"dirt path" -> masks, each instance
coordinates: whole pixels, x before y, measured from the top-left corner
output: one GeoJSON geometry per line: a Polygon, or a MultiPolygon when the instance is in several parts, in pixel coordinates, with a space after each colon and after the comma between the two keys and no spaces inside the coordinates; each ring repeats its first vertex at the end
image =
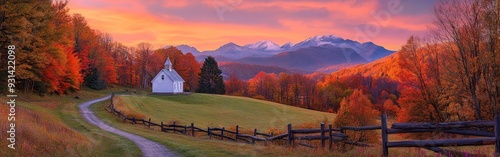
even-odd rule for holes
{"type": "Polygon", "coordinates": [[[89,108],[92,104],[109,99],[112,96],[107,96],[105,97],[85,102],[79,105],[80,112],[85,120],[93,125],[97,126],[102,129],[109,132],[122,136],[132,141],[142,150],[143,156],[150,157],[163,157],[167,156],[172,157],[178,156],[170,151],[164,146],[152,141],[140,136],[123,131],[110,126],[106,124],[95,115],[89,108]]]}

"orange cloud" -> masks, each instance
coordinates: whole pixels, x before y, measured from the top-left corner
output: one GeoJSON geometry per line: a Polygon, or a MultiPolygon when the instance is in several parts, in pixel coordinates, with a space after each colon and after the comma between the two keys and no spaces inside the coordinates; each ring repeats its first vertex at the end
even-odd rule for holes
{"type": "MultiPolygon", "coordinates": [[[[89,24],[92,28],[108,33],[113,36],[115,40],[129,46],[135,46],[141,42],[149,42],[158,48],[167,45],[187,44],[196,47],[200,50],[211,50],[231,41],[241,45],[260,40],[271,40],[279,44],[290,42],[295,43],[315,35],[334,34],[345,38],[356,39],[356,29],[363,29],[363,25],[374,23],[374,13],[382,6],[374,1],[362,3],[356,3],[344,1],[316,2],[312,1],[287,1],[257,2],[246,0],[242,1],[230,11],[225,12],[226,20],[220,20],[213,5],[214,0],[196,1],[184,0],[162,0],[145,1],[125,0],[121,1],[115,0],[100,1],[96,0],[72,0],[69,5],[71,13],[79,13],[86,17],[89,24]],[[314,10],[327,10],[326,14],[314,10]],[[321,17],[314,17],[317,13],[321,17]],[[275,22],[271,24],[265,22],[275,22]],[[306,16],[302,14],[311,14],[306,16]]],[[[382,31],[376,35],[370,36],[368,40],[394,50],[399,48],[405,42],[407,37],[401,35],[424,31],[430,20],[424,15],[391,15],[390,23],[386,26],[380,26],[382,31]],[[394,30],[400,31],[395,33],[394,30]]],[[[215,0],[219,2],[227,2],[222,0],[215,0]]]]}

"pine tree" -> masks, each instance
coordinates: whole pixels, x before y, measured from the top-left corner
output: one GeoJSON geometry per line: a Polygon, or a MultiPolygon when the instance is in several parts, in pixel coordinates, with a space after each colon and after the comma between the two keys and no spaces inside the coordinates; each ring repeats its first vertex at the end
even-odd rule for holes
{"type": "Polygon", "coordinates": [[[210,56],[208,56],[205,60],[201,69],[201,71],[199,74],[200,77],[199,84],[198,92],[200,93],[221,94],[225,94],[225,86],[223,81],[223,77],[221,76],[222,72],[218,67],[218,65],[214,58],[210,56]]]}

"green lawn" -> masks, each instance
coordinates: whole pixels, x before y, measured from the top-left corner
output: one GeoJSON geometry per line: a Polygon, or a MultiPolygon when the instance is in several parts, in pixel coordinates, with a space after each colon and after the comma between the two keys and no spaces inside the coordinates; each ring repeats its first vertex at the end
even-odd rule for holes
{"type": "Polygon", "coordinates": [[[218,95],[196,94],[190,95],[163,96],[155,95],[147,95],[117,96],[121,103],[122,102],[135,112],[145,115],[150,118],[155,122],[168,122],[177,121],[184,125],[188,125],[193,122],[198,127],[204,128],[209,127],[229,127],[237,125],[245,129],[252,129],[256,128],[261,131],[265,131],[271,128],[285,129],[286,125],[290,123],[294,125],[306,123],[311,123],[319,125],[322,121],[332,122],[336,115],[334,114],[316,111],[265,101],[241,97],[218,95]]]}
{"type": "MultiPolygon", "coordinates": [[[[331,151],[319,149],[314,149],[298,146],[294,148],[289,148],[285,146],[269,144],[258,143],[254,145],[224,140],[215,139],[215,138],[210,139],[206,136],[193,137],[175,133],[171,133],[161,132],[156,129],[150,129],[139,124],[140,125],[133,125],[129,123],[125,123],[115,115],[108,112],[104,109],[104,105],[110,102],[101,102],[92,106],[92,109],[98,117],[110,125],[128,132],[136,134],[165,145],[167,147],[181,156],[218,156],[222,157],[229,156],[270,156],[274,157],[279,156],[381,156],[381,147],[375,147],[355,149],[347,152],[340,152],[339,150],[331,151]]],[[[404,152],[400,150],[391,150],[392,155],[401,156],[408,156],[404,153],[412,152],[411,153],[416,154],[417,150],[404,149],[404,152]]],[[[412,155],[415,156],[422,156],[420,155],[412,155]]]]}

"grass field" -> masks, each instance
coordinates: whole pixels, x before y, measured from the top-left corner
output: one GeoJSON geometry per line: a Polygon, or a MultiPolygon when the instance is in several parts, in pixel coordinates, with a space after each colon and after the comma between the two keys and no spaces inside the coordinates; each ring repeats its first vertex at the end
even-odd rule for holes
{"type": "MultiPolygon", "coordinates": [[[[335,114],[313,111],[284,105],[271,102],[241,97],[217,95],[198,94],[194,94],[189,96],[184,95],[170,96],[142,95],[120,96],[116,96],[114,100],[118,109],[130,113],[128,114],[144,117],[151,117],[155,122],[162,121],[167,122],[176,121],[187,125],[192,122],[201,127],[214,126],[219,127],[223,126],[228,127],[237,124],[247,129],[251,129],[256,128],[260,130],[265,130],[268,128],[278,128],[284,130],[287,123],[291,123],[295,126],[308,126],[313,125],[319,128],[319,122],[324,121],[329,124],[334,120],[335,114]]],[[[344,152],[338,150],[332,151],[299,147],[291,149],[283,146],[276,145],[272,145],[263,146],[262,144],[252,145],[245,144],[228,141],[210,140],[205,136],[199,138],[195,138],[183,135],[168,133],[156,133],[157,131],[145,128],[139,125],[132,125],[121,122],[117,117],[104,111],[104,104],[99,104],[102,106],[94,110],[101,110],[99,116],[108,122],[128,131],[141,135],[163,144],[172,149],[183,156],[381,156],[381,148],[377,146],[364,148],[360,147],[344,152]]],[[[417,148],[390,148],[390,156],[440,156],[440,155],[425,149],[417,148]]],[[[471,146],[469,147],[449,147],[448,149],[486,155],[493,153],[493,146],[471,146]]],[[[396,135],[389,136],[391,141],[403,140],[400,136],[396,135]]]]}
{"type": "MultiPolygon", "coordinates": [[[[0,128],[2,132],[0,136],[0,156],[140,156],[141,152],[131,141],[116,135],[105,132],[85,122],[81,117],[78,110],[77,105],[82,102],[92,99],[104,96],[113,91],[123,91],[124,87],[117,87],[99,91],[88,89],[84,89],[76,93],[68,95],[51,95],[41,96],[31,93],[17,93],[18,97],[16,100],[16,149],[12,150],[7,147],[8,141],[4,139],[9,135],[5,134],[8,128],[7,116],[0,118],[0,128]],[[78,95],[81,99],[74,99],[78,95]]],[[[6,115],[9,111],[8,105],[0,105],[0,115],[6,115]]],[[[0,101],[7,102],[7,98],[1,96],[0,101]]]]}
{"type": "MultiPolygon", "coordinates": [[[[234,142],[232,141],[214,139],[210,139],[206,136],[194,137],[173,133],[166,133],[156,130],[150,129],[141,125],[132,125],[128,123],[125,123],[116,116],[107,112],[104,108],[107,102],[101,102],[91,107],[98,117],[102,119],[107,123],[131,133],[137,134],[157,142],[163,144],[181,156],[274,156],[272,157],[279,156],[381,156],[381,147],[357,148],[346,152],[342,152],[338,150],[331,151],[319,149],[314,149],[298,146],[294,148],[289,148],[284,146],[271,144],[267,145],[260,143],[254,145],[234,142]]],[[[423,151],[419,149],[409,148],[404,148],[400,149],[394,149],[390,150],[391,155],[396,156],[400,156],[419,157],[425,155],[432,155],[434,154],[427,151],[423,151]]]]}
{"type": "Polygon", "coordinates": [[[193,122],[198,127],[204,128],[209,127],[232,127],[238,124],[241,128],[253,130],[255,128],[261,131],[265,131],[271,128],[283,129],[286,130],[286,125],[290,123],[293,125],[308,123],[316,124],[318,128],[321,121],[325,121],[327,124],[335,119],[335,114],[316,111],[265,101],[241,97],[218,95],[196,94],[190,95],[165,96],[151,95],[116,96],[115,99],[116,108],[129,113],[136,112],[135,115],[151,118],[156,122],[170,122],[175,121],[184,125],[188,125],[193,122]]]}

